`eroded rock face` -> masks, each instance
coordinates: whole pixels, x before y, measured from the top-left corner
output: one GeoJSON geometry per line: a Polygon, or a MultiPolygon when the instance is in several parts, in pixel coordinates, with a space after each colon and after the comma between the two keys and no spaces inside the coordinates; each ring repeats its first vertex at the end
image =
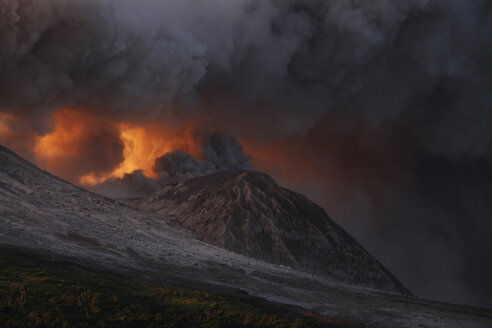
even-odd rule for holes
{"type": "Polygon", "coordinates": [[[274,263],[289,266],[319,275],[329,276],[348,283],[405,293],[409,291],[387,270],[366,251],[346,232],[328,217],[325,211],[302,195],[281,187],[270,177],[263,173],[251,171],[226,171],[191,179],[173,186],[167,186],[152,195],[140,205],[145,208],[160,213],[174,216],[177,222],[196,233],[201,240],[237,253],[274,263]]]}

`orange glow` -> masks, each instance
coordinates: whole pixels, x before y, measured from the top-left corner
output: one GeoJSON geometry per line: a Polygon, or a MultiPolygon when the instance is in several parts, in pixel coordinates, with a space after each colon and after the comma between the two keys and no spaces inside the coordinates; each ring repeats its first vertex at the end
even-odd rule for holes
{"type": "Polygon", "coordinates": [[[192,135],[192,129],[190,128],[179,131],[175,131],[172,135],[163,131],[158,129],[159,126],[154,125],[144,126],[134,126],[127,123],[123,123],[118,125],[120,137],[124,145],[124,161],[114,169],[111,173],[101,176],[97,176],[91,173],[80,178],[81,184],[91,186],[102,182],[110,178],[121,178],[126,173],[130,173],[136,170],[142,170],[146,176],[155,178],[157,175],[153,170],[155,159],[162,156],[167,153],[178,149],[182,149],[192,153],[194,146],[194,141],[192,135]]]}
{"type": "Polygon", "coordinates": [[[170,136],[163,133],[159,133],[145,127],[134,127],[124,124],[120,126],[120,135],[125,147],[124,154],[125,160],[111,175],[121,177],[125,173],[129,173],[138,169],[143,170],[144,174],[150,177],[156,177],[156,173],[152,170],[155,159],[169,152],[185,146],[189,142],[185,136],[170,136]]]}
{"type": "Polygon", "coordinates": [[[0,112],[0,138],[6,137],[12,134],[12,131],[10,127],[11,121],[14,119],[11,114],[0,112]]]}
{"type": "Polygon", "coordinates": [[[35,153],[38,160],[45,161],[62,157],[69,157],[79,151],[76,147],[74,147],[78,140],[84,136],[84,124],[82,124],[82,117],[76,113],[69,110],[62,110],[55,115],[56,119],[56,128],[52,133],[39,138],[36,144],[35,153]]]}
{"type": "Polygon", "coordinates": [[[34,149],[34,154],[38,165],[45,169],[72,181],[79,182],[80,175],[88,174],[93,172],[95,176],[102,176],[111,172],[111,165],[116,165],[122,158],[119,150],[123,147],[117,136],[117,127],[113,124],[109,124],[103,118],[80,111],[68,109],[64,109],[57,112],[54,116],[55,129],[50,133],[37,139],[34,149]]]}
{"type": "Polygon", "coordinates": [[[126,173],[131,173],[136,170],[142,170],[146,176],[157,177],[153,169],[155,159],[171,151],[179,149],[197,156],[196,141],[192,127],[178,128],[169,127],[162,122],[156,122],[145,125],[137,125],[125,122],[112,122],[91,112],[65,109],[57,112],[55,116],[55,130],[49,134],[38,138],[34,151],[38,165],[54,173],[77,183],[87,186],[93,186],[111,178],[121,178],[126,173]],[[107,166],[99,163],[105,161],[99,157],[106,155],[107,166]],[[111,149],[116,149],[112,155],[111,149]],[[111,161],[115,157],[117,162],[111,161]]]}
{"type": "Polygon", "coordinates": [[[142,170],[144,174],[150,177],[155,177],[155,173],[152,169],[155,158],[163,155],[171,150],[169,146],[163,139],[155,137],[151,134],[147,133],[146,129],[142,127],[133,127],[126,124],[121,124],[118,126],[121,139],[124,145],[124,161],[108,174],[98,176],[92,173],[82,176],[80,180],[81,184],[86,185],[94,185],[102,182],[110,178],[117,177],[122,177],[126,173],[130,173],[136,170],[142,170]]]}

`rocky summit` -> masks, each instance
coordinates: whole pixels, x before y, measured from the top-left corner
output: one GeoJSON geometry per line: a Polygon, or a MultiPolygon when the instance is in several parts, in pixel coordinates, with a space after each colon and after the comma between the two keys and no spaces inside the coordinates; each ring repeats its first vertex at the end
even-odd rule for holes
{"type": "Polygon", "coordinates": [[[173,186],[169,185],[152,195],[140,205],[146,209],[168,215],[172,215],[179,224],[195,233],[200,240],[230,251],[276,264],[284,265],[318,275],[328,276],[347,283],[408,294],[408,290],[352,237],[331,219],[322,208],[309,200],[303,195],[279,186],[271,177],[264,173],[251,171],[225,171],[205,176],[191,179],[173,186]]]}

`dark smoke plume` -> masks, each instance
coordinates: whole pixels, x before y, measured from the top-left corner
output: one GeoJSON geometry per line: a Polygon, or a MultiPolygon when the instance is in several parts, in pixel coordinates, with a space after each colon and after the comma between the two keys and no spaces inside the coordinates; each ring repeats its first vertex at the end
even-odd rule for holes
{"type": "MultiPolygon", "coordinates": [[[[335,219],[348,228],[418,295],[453,301],[492,306],[492,264],[487,259],[491,251],[490,173],[492,169],[492,2],[481,0],[212,0],[204,1],[182,0],[0,0],[0,111],[24,119],[5,141],[19,148],[32,149],[33,138],[53,130],[52,114],[65,106],[79,111],[88,108],[117,122],[128,120],[188,122],[206,130],[218,131],[253,142],[265,159],[276,153],[269,163],[257,163],[279,177],[287,175],[285,184],[300,188],[323,204],[335,219]]],[[[189,170],[171,170],[175,176],[192,174],[235,162],[191,158],[178,152],[166,161],[188,163],[189,170]]]]}
{"type": "Polygon", "coordinates": [[[170,183],[176,183],[191,178],[210,174],[218,171],[229,170],[250,170],[253,168],[249,161],[249,157],[244,152],[242,147],[235,139],[216,133],[213,134],[201,133],[198,136],[198,149],[201,159],[198,159],[191,155],[179,150],[171,152],[155,160],[154,172],[159,173],[158,182],[162,185],[170,183]]]}
{"type": "Polygon", "coordinates": [[[136,170],[133,172],[124,174],[123,178],[111,178],[89,189],[95,192],[106,196],[118,199],[122,199],[141,198],[147,196],[153,192],[158,190],[161,186],[155,180],[144,175],[144,173],[140,170],[136,170]]]}
{"type": "Polygon", "coordinates": [[[350,130],[359,123],[376,129],[399,120],[405,120],[415,142],[430,153],[453,160],[490,158],[492,134],[490,105],[492,96],[488,89],[492,82],[492,71],[488,62],[492,49],[489,34],[492,24],[490,3],[477,0],[387,0],[372,2],[361,0],[304,1],[248,0],[221,1],[161,0],[124,1],[108,0],[45,0],[2,0],[0,10],[0,110],[29,116],[36,123],[39,134],[46,133],[51,127],[49,116],[61,107],[84,108],[110,113],[114,119],[167,117],[192,118],[204,125],[214,125],[230,134],[252,135],[272,138],[308,131],[327,113],[340,116],[331,123],[330,128],[350,130]]]}
{"type": "Polygon", "coordinates": [[[120,179],[116,178],[110,179],[92,188],[95,191],[114,198],[135,198],[147,196],[168,184],[174,184],[192,178],[206,175],[225,170],[249,170],[253,169],[248,157],[244,152],[242,146],[233,138],[217,133],[210,134],[196,131],[195,135],[198,141],[196,147],[200,155],[200,159],[181,150],[172,151],[155,160],[154,171],[159,176],[155,179],[149,178],[144,175],[142,171],[138,170],[130,174],[126,174],[120,179]]]}

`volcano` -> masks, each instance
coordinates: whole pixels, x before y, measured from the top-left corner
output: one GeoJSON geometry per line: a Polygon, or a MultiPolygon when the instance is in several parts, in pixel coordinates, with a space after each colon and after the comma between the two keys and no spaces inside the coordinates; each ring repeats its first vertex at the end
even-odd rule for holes
{"type": "Polygon", "coordinates": [[[347,283],[409,294],[408,290],[386,269],[358,244],[357,241],[332,220],[321,207],[308,200],[305,196],[281,187],[268,175],[260,172],[236,170],[238,171],[226,171],[191,179],[173,186],[167,186],[152,195],[140,205],[146,209],[175,217],[176,222],[195,233],[204,242],[244,255],[276,264],[284,265],[318,275],[324,275],[347,283]]]}
{"type": "Polygon", "coordinates": [[[308,312],[340,319],[361,327],[461,327],[480,328],[492,326],[492,315],[490,311],[423,300],[410,296],[405,288],[352,238],[331,220],[324,211],[301,195],[280,187],[267,175],[255,172],[229,171],[189,180],[173,186],[168,186],[145,201],[143,205],[158,212],[149,211],[92,193],[40,169],[9,150],[0,146],[0,251],[12,254],[24,253],[48,261],[73,263],[90,269],[203,290],[242,299],[256,300],[284,307],[290,311],[308,312]]]}

